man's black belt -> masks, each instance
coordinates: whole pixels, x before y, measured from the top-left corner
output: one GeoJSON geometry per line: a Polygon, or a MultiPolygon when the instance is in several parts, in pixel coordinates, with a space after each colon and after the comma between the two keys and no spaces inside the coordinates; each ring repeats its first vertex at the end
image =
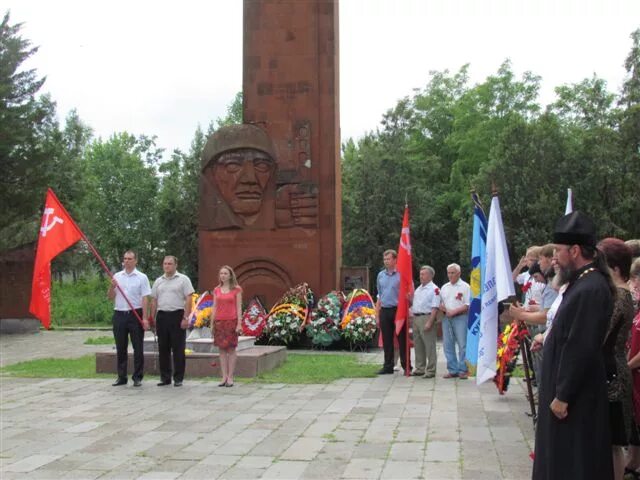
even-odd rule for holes
{"type": "Polygon", "coordinates": [[[380,308],[385,309],[393,309],[397,308],[397,304],[396,306],[384,307],[384,306],[380,308]]]}
{"type": "Polygon", "coordinates": [[[414,316],[420,316],[427,315],[430,313],[426,312],[414,312],[414,316]]]}

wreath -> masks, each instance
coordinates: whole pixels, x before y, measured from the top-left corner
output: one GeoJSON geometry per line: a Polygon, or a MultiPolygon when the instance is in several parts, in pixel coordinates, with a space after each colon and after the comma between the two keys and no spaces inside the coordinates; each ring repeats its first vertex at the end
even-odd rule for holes
{"type": "Polygon", "coordinates": [[[200,295],[194,294],[192,296],[192,309],[189,318],[189,328],[197,328],[210,327],[211,315],[213,304],[213,297],[210,291],[206,291],[200,295]]]}
{"type": "Polygon", "coordinates": [[[267,312],[258,298],[254,297],[250,301],[242,316],[242,325],[243,335],[258,337],[261,335],[266,323],[267,312]]]}
{"type": "Polygon", "coordinates": [[[359,348],[365,348],[368,343],[372,340],[377,330],[377,325],[375,307],[374,303],[369,293],[363,289],[356,289],[348,297],[341,324],[342,334],[343,338],[348,342],[352,350],[359,348]]]}
{"type": "Polygon", "coordinates": [[[520,351],[520,346],[522,341],[529,333],[524,323],[517,320],[506,326],[501,335],[499,335],[497,348],[497,369],[494,381],[501,395],[507,391],[511,376],[516,366],[517,358],[520,351]]]}
{"type": "Polygon", "coordinates": [[[339,291],[332,291],[324,296],[319,300],[316,308],[312,311],[310,320],[306,327],[307,334],[311,340],[313,346],[327,347],[340,339],[340,331],[339,326],[341,319],[342,309],[345,303],[345,298],[343,293],[339,291]]]}
{"type": "Polygon", "coordinates": [[[309,318],[309,311],[313,305],[314,299],[313,293],[306,283],[302,283],[288,290],[268,314],[263,332],[263,334],[266,338],[268,343],[290,346],[298,342],[301,334],[309,318]]]}

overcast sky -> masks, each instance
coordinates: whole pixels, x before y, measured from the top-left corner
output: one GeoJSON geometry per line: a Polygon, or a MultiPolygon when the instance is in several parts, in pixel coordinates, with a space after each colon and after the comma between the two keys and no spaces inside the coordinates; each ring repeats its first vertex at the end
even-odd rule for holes
{"type": "MultiPolygon", "coordinates": [[[[41,50],[26,64],[48,78],[43,88],[57,103],[61,121],[73,107],[98,136],[107,137],[117,131],[158,136],[158,145],[170,151],[176,148],[187,150],[198,123],[205,128],[211,120],[224,115],[227,107],[242,86],[242,0],[121,1],[77,0],[3,0],[2,11],[11,10],[11,23],[24,22],[22,34],[41,50]]],[[[625,75],[623,62],[631,47],[630,33],[640,26],[640,0],[340,0],[340,99],[342,139],[359,136],[378,127],[382,114],[401,98],[428,84],[430,70],[457,70],[468,62],[474,84],[493,74],[507,57],[518,75],[527,70],[542,76],[541,104],[554,101],[553,87],[567,83],[575,83],[595,73],[608,81],[610,90],[618,91],[625,75]]]]}

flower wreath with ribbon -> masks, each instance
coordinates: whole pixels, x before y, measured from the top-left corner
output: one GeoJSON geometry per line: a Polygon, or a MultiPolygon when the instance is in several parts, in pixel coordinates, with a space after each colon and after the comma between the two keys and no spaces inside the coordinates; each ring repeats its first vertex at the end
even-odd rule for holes
{"type": "Polygon", "coordinates": [[[250,301],[242,316],[242,325],[243,335],[258,337],[261,335],[266,323],[267,313],[264,307],[258,298],[254,297],[250,301]]]}
{"type": "Polygon", "coordinates": [[[498,336],[496,374],[494,378],[494,382],[497,386],[498,392],[502,395],[507,391],[510,378],[516,366],[517,359],[520,349],[521,342],[529,333],[526,326],[523,322],[517,320],[506,326],[503,332],[498,336]]]}

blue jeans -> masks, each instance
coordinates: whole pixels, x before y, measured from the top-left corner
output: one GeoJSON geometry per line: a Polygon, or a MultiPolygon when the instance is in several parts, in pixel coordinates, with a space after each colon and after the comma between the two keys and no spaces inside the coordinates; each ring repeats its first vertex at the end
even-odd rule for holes
{"type": "Polygon", "coordinates": [[[450,374],[455,375],[463,373],[467,373],[467,367],[465,362],[467,330],[467,313],[452,318],[444,317],[442,321],[443,343],[443,348],[447,364],[447,369],[450,374]],[[458,355],[456,356],[455,347],[457,343],[458,349],[458,355]]]}

